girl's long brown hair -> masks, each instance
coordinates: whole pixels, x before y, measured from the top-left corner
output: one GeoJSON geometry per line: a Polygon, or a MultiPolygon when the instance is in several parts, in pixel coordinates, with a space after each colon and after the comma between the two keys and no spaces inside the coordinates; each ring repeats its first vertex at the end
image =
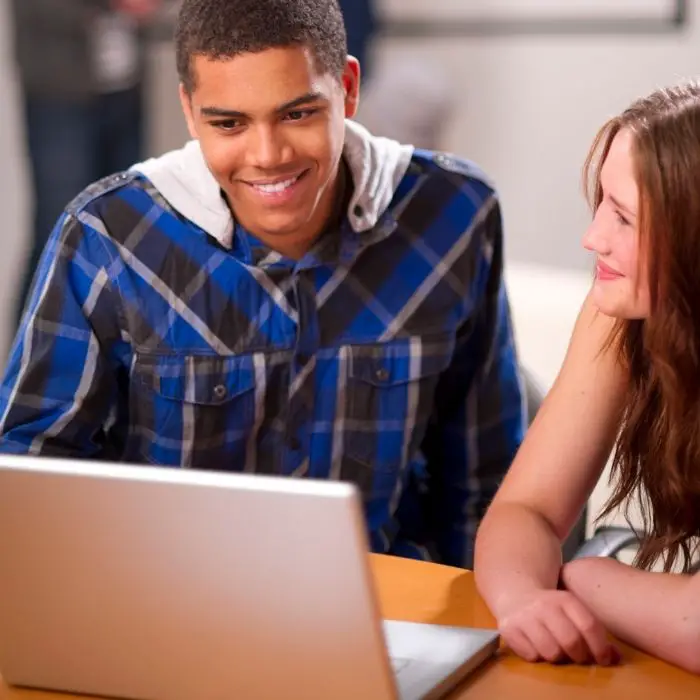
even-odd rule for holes
{"type": "Polygon", "coordinates": [[[638,101],[600,130],[587,159],[583,174],[591,203],[596,209],[603,197],[599,173],[615,136],[623,128],[633,133],[633,158],[639,192],[638,224],[640,245],[640,269],[648,278],[652,312],[646,320],[619,321],[609,342],[629,376],[624,414],[612,464],[613,493],[600,517],[604,517],[623,505],[628,508],[631,496],[640,497],[644,534],[635,564],[646,569],[662,558],[665,571],[671,570],[680,558],[681,568],[686,572],[695,553],[700,525],[700,83],[690,82],[658,91],[638,101]]]}

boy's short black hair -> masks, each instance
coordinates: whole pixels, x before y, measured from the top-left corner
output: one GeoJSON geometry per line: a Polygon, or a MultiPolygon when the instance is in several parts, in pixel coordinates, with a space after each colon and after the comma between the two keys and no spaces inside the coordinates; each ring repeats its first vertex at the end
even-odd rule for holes
{"type": "Polygon", "coordinates": [[[179,13],[175,34],[176,59],[179,78],[189,94],[195,89],[195,78],[192,72],[192,57],[200,55],[213,59],[225,59],[249,52],[255,53],[271,48],[299,45],[307,46],[313,52],[319,70],[332,73],[340,78],[345,67],[347,54],[347,37],[342,13],[336,0],[183,0],[179,13]]]}

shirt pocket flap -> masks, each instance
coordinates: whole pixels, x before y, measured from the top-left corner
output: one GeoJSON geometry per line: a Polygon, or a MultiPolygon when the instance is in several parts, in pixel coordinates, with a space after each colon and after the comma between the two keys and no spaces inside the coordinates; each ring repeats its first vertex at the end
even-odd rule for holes
{"type": "Polygon", "coordinates": [[[396,340],[384,344],[362,345],[354,345],[350,347],[350,359],[348,373],[350,380],[358,380],[379,387],[391,387],[418,380],[442,373],[450,363],[454,347],[453,336],[443,335],[439,337],[431,338],[414,337],[396,340]]]}
{"type": "Polygon", "coordinates": [[[221,405],[253,389],[255,384],[255,368],[252,355],[223,357],[219,356],[146,356],[142,355],[137,357],[134,367],[134,376],[137,382],[167,399],[180,402],[204,405],[221,405]]]}

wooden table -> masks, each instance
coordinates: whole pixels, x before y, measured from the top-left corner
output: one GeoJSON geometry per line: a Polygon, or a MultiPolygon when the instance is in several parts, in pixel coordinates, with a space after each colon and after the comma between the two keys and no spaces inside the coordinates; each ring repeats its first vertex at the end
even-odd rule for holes
{"type": "MultiPolygon", "coordinates": [[[[556,666],[545,664],[528,664],[506,651],[475,674],[450,696],[449,700],[578,700],[582,698],[600,700],[682,700],[700,699],[700,678],[645,655],[622,644],[623,664],[615,668],[556,666]]],[[[387,618],[461,626],[494,627],[494,620],[476,591],[472,574],[462,570],[393,558],[373,557],[373,567],[379,591],[382,614],[387,618]]]]}
{"type": "MultiPolygon", "coordinates": [[[[637,700],[688,700],[700,698],[700,679],[623,645],[623,664],[614,668],[537,665],[527,664],[505,650],[475,674],[450,696],[450,700],[577,700],[581,698],[601,700],[619,700],[630,698],[637,700]]],[[[372,556],[371,560],[378,589],[382,613],[385,618],[461,626],[493,627],[495,622],[475,590],[472,574],[461,570],[390,557],[372,556]]],[[[0,681],[0,700],[91,700],[68,695],[10,689],[0,681]]]]}

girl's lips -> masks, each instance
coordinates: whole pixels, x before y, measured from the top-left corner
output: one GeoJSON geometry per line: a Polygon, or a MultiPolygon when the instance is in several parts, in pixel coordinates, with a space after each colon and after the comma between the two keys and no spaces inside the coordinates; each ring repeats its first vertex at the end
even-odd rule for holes
{"type": "Polygon", "coordinates": [[[621,273],[602,262],[597,260],[596,269],[596,275],[597,279],[605,281],[613,280],[618,279],[624,277],[621,273]]]}

